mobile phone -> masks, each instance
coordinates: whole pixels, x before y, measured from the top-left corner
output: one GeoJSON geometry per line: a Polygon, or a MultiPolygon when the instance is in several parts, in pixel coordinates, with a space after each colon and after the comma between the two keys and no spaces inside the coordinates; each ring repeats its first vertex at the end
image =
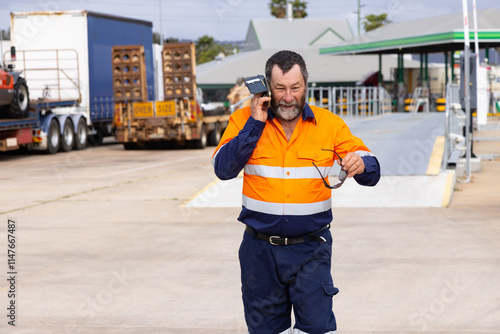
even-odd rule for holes
{"type": "MultiPolygon", "coordinates": [[[[263,96],[271,96],[266,79],[263,75],[258,75],[256,76],[255,76],[244,79],[246,85],[250,92],[250,93],[255,94],[259,94],[264,92],[263,96]]],[[[270,102],[267,102],[265,107],[268,108],[271,106],[270,102]]]]}
{"type": "Polygon", "coordinates": [[[258,75],[256,76],[255,76],[244,79],[246,85],[250,92],[250,93],[254,94],[258,94],[264,92],[266,93],[263,95],[269,95],[268,87],[267,82],[264,76],[262,75],[258,75]]]}

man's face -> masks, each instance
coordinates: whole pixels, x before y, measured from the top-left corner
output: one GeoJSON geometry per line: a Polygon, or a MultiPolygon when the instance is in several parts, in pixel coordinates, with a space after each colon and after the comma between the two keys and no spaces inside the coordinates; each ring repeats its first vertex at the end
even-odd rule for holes
{"type": "Polygon", "coordinates": [[[276,113],[277,117],[286,121],[291,121],[297,118],[301,113],[305,105],[306,97],[306,88],[303,76],[302,76],[299,65],[295,64],[287,73],[283,74],[282,70],[276,65],[272,68],[270,85],[271,89],[271,109],[276,113]]]}

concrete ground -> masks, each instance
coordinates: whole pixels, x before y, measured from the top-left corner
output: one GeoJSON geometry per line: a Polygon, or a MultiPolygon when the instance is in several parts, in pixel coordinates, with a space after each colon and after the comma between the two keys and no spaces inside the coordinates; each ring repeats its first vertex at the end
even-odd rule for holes
{"type": "MultiPolygon", "coordinates": [[[[237,253],[244,227],[236,220],[239,208],[190,208],[181,206],[207,185],[215,181],[210,162],[212,150],[124,151],[121,145],[111,144],[99,148],[52,156],[0,154],[2,195],[0,210],[0,264],[0,309],[4,309],[0,324],[0,333],[142,333],[233,334],[246,332],[241,301],[237,253]],[[15,298],[9,298],[7,227],[8,218],[16,223],[16,271],[15,298]],[[16,307],[16,327],[8,326],[7,308],[14,299],[16,307]]],[[[475,153],[492,158],[482,162],[482,172],[474,174],[470,183],[457,183],[450,206],[442,208],[335,208],[333,265],[332,274],[340,292],[333,300],[340,333],[498,333],[500,326],[500,162],[500,130],[476,133],[475,153]]]]}
{"type": "MultiPolygon", "coordinates": [[[[410,207],[441,207],[449,205],[455,182],[455,170],[441,171],[444,147],[444,132],[445,114],[435,112],[433,113],[395,113],[382,115],[370,118],[351,118],[346,121],[352,133],[362,139],[369,149],[376,155],[381,167],[382,178],[376,187],[361,187],[353,180],[349,180],[341,187],[332,191],[332,204],[333,208],[410,207]]],[[[212,207],[241,207],[241,196],[243,181],[243,172],[239,177],[228,181],[215,182],[190,201],[186,206],[203,208],[212,207]]],[[[329,173],[330,180],[336,180],[341,167],[336,163],[329,173]]]]}

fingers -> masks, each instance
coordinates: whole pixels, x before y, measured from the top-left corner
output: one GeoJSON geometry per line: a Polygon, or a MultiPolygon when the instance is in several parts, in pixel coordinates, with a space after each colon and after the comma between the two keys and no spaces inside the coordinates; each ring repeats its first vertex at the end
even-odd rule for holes
{"type": "Polygon", "coordinates": [[[355,175],[363,173],[365,166],[363,160],[358,154],[351,152],[349,152],[342,160],[342,169],[346,171],[349,178],[353,177],[355,175]]]}
{"type": "Polygon", "coordinates": [[[262,96],[262,94],[255,94],[252,99],[251,104],[250,103],[251,109],[252,117],[257,120],[261,121],[266,122],[267,118],[267,107],[268,103],[271,99],[270,97],[266,96],[262,96]]]}

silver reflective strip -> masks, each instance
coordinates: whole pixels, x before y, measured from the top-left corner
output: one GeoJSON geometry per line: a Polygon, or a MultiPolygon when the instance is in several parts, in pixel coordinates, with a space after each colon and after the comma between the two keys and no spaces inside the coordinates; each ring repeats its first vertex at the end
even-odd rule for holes
{"type": "Polygon", "coordinates": [[[275,203],[262,201],[253,199],[246,196],[242,194],[242,205],[246,208],[250,210],[268,214],[279,215],[307,215],[319,213],[329,210],[332,206],[331,197],[327,200],[319,202],[309,203],[275,203]]]}
{"type": "Polygon", "coordinates": [[[218,154],[222,148],[223,147],[228,143],[224,144],[217,150],[217,151],[214,155],[211,161],[213,166],[214,168],[215,166],[215,160],[218,154]]]}
{"type": "Polygon", "coordinates": [[[355,153],[362,157],[365,156],[371,156],[375,157],[376,156],[372,153],[367,151],[356,151],[355,153]]]}
{"type": "MultiPolygon", "coordinates": [[[[305,332],[304,332],[299,329],[295,328],[293,331],[293,334],[309,334],[305,332]]],[[[326,333],[323,334],[336,334],[336,331],[330,331],[326,333]]],[[[282,333],[289,333],[285,331],[285,332],[282,333]]]]}
{"type": "MultiPolygon", "coordinates": [[[[245,173],[249,175],[254,175],[269,178],[294,179],[322,179],[315,167],[311,165],[311,167],[279,167],[273,166],[255,165],[251,165],[247,164],[244,169],[245,173]]],[[[327,176],[333,166],[328,166],[326,167],[318,167],[323,176],[327,176]]]]}

